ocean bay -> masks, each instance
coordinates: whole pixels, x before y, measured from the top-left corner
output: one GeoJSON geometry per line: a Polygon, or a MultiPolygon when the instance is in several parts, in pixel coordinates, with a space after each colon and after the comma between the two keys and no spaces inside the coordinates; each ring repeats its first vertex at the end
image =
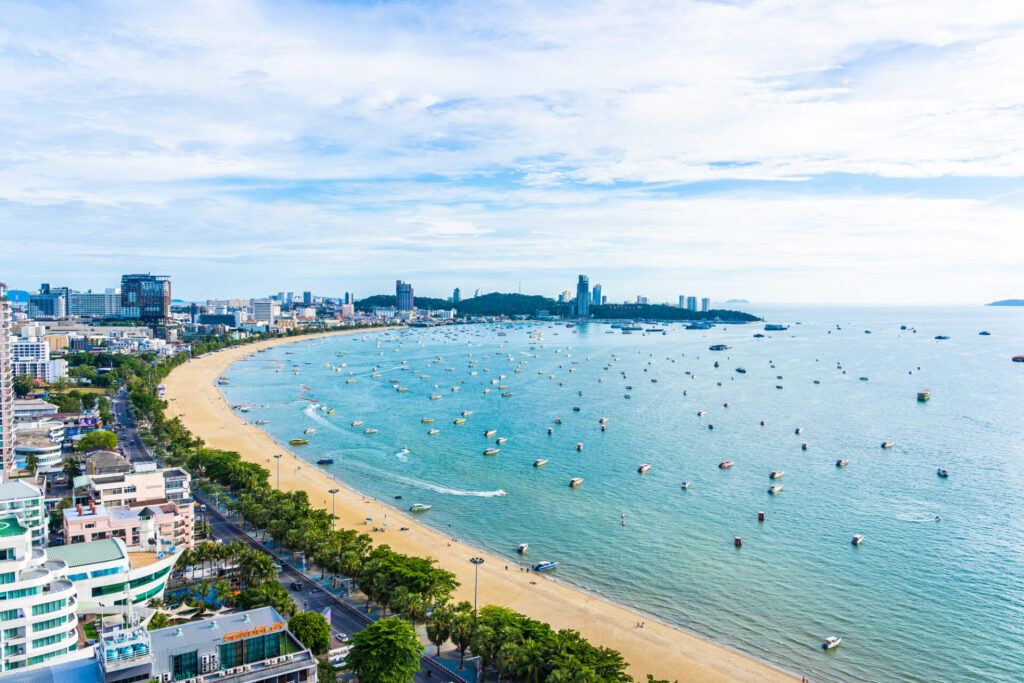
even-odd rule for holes
{"type": "Polygon", "coordinates": [[[555,577],[788,669],[831,680],[950,680],[977,677],[1011,680],[1022,666],[1022,524],[1013,516],[1021,498],[1021,369],[1008,361],[1021,339],[1020,313],[983,309],[975,314],[879,309],[779,311],[803,323],[755,340],[760,324],[690,332],[673,323],[662,333],[626,335],[594,322],[575,328],[543,324],[415,329],[288,345],[233,365],[224,392],[230,403],[253,405],[244,418],[269,420],[263,427],[282,445],[313,428],[308,445],[291,448],[305,459],[335,458],[328,470],[353,487],[404,508],[417,501],[434,506],[420,520],[516,562],[515,546],[529,541],[529,561],[558,560],[555,577]],[[843,635],[844,647],[822,654],[818,644],[829,634],[843,635]],[[780,495],[767,494],[771,470],[786,470],[780,495]],[[312,398],[336,412],[329,415],[297,397],[306,384],[312,398]],[[482,455],[499,437],[509,438],[493,458],[482,455]],[[933,400],[921,405],[915,396],[930,388],[933,400]],[[849,544],[855,532],[867,538],[860,548],[849,544]],[[570,477],[584,477],[582,487],[569,489],[570,477]],[[707,349],[718,342],[733,346],[724,352],[707,349]],[[949,480],[936,477],[937,467],[949,468],[949,480]],[[726,471],[716,466],[726,458],[737,464],[726,471]],[[466,425],[453,424],[467,409],[466,425]]]}

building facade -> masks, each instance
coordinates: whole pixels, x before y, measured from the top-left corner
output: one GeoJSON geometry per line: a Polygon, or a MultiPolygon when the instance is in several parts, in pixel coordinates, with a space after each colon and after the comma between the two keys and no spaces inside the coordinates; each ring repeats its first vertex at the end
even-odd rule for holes
{"type": "Polygon", "coordinates": [[[453,295],[452,299],[453,303],[457,304],[461,302],[461,292],[460,288],[456,287],[453,292],[453,295]]]}
{"type": "Polygon", "coordinates": [[[121,305],[123,318],[137,319],[148,325],[162,325],[170,318],[171,284],[169,276],[145,274],[127,274],[122,276],[121,287],[121,305]]]}
{"type": "Polygon", "coordinates": [[[701,312],[708,312],[710,309],[710,299],[705,297],[701,299],[701,312]]]}
{"type": "Polygon", "coordinates": [[[33,484],[28,483],[24,480],[9,480],[0,484],[0,517],[14,517],[22,527],[26,528],[29,532],[32,545],[36,547],[44,547],[47,541],[48,519],[41,490],[33,484]]]}
{"type": "Polygon", "coordinates": [[[60,560],[48,558],[44,550],[35,545],[32,530],[24,525],[18,517],[7,512],[0,512],[0,670],[6,672],[57,662],[74,656],[78,648],[77,619],[77,591],[73,582],[67,578],[68,564],[60,560]]]}
{"type": "Polygon", "coordinates": [[[601,284],[595,284],[592,291],[592,296],[591,301],[592,305],[597,306],[602,305],[602,288],[601,284]]]}
{"type": "Polygon", "coordinates": [[[14,466],[14,399],[11,339],[11,323],[10,304],[7,297],[7,284],[0,282],[0,481],[6,478],[7,474],[14,466]]]}
{"type": "Polygon", "coordinates": [[[252,303],[252,318],[257,321],[263,321],[269,323],[273,323],[280,314],[280,305],[276,302],[272,300],[254,300],[252,303]]]}
{"type": "Polygon", "coordinates": [[[576,315],[580,317],[589,317],[590,296],[589,289],[589,278],[585,275],[579,275],[576,293],[576,315]]]}
{"type": "Polygon", "coordinates": [[[68,294],[67,309],[68,315],[82,317],[113,318],[120,317],[122,313],[121,292],[114,288],[108,288],[102,293],[85,292],[81,293],[72,293],[68,294]]]}
{"type": "Polygon", "coordinates": [[[28,313],[29,317],[34,319],[43,318],[62,318],[66,316],[66,301],[64,296],[53,294],[35,294],[29,296],[28,303],[28,313]]]}
{"type": "Polygon", "coordinates": [[[396,307],[398,311],[414,311],[414,294],[412,285],[399,280],[396,283],[396,307]]]}
{"type": "Polygon", "coordinates": [[[43,473],[53,473],[61,471],[63,463],[63,444],[65,428],[62,420],[42,420],[28,423],[19,423],[14,451],[15,455],[15,467],[24,471],[30,471],[29,458],[34,456],[36,463],[36,471],[43,473]]]}
{"type": "Polygon", "coordinates": [[[694,296],[689,296],[687,299],[687,308],[689,311],[696,312],[697,310],[697,298],[694,296]]]}
{"type": "Polygon", "coordinates": [[[67,375],[67,362],[62,359],[50,359],[50,343],[44,338],[17,338],[11,342],[12,368],[14,376],[27,375],[51,383],[67,375]]]}

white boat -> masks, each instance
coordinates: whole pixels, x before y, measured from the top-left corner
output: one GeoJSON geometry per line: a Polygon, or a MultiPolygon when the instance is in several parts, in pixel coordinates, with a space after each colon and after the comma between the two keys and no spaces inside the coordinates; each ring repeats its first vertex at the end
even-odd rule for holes
{"type": "Polygon", "coordinates": [[[503,437],[498,437],[500,438],[496,439],[496,443],[497,445],[501,445],[507,442],[507,438],[503,437]]]}
{"type": "Polygon", "coordinates": [[[573,488],[581,486],[583,482],[583,477],[576,477],[569,480],[569,487],[573,487],[573,488]]]}
{"type": "Polygon", "coordinates": [[[638,468],[637,472],[642,474],[646,473],[651,469],[651,465],[649,464],[641,464],[638,468]]]}
{"type": "Polygon", "coordinates": [[[776,484],[778,485],[773,485],[768,488],[768,493],[774,495],[780,493],[783,489],[783,484],[776,484]]]}
{"type": "Polygon", "coordinates": [[[369,434],[367,435],[379,433],[377,429],[369,428],[368,428],[364,430],[364,434],[369,434]]]}
{"type": "Polygon", "coordinates": [[[304,430],[305,435],[306,434],[310,434],[315,433],[316,430],[313,428],[308,428],[304,430]]]}
{"type": "Polygon", "coordinates": [[[483,455],[488,456],[492,456],[498,454],[501,450],[497,448],[488,448],[483,451],[483,455]]]}
{"type": "Polygon", "coordinates": [[[687,480],[688,481],[683,481],[681,484],[681,489],[685,490],[691,487],[691,482],[687,480]]]}
{"type": "Polygon", "coordinates": [[[428,431],[428,435],[435,435],[439,433],[439,429],[432,429],[428,431]]]}
{"type": "Polygon", "coordinates": [[[842,641],[842,637],[830,636],[822,643],[821,648],[827,650],[834,649],[840,645],[842,641]]]}
{"type": "Polygon", "coordinates": [[[517,553],[522,554],[526,553],[528,548],[529,543],[520,543],[517,549],[517,553]]]}
{"type": "Polygon", "coordinates": [[[545,465],[549,462],[547,459],[537,459],[534,463],[534,467],[541,467],[545,465]]]}
{"type": "Polygon", "coordinates": [[[943,468],[939,468],[937,471],[937,475],[941,478],[948,478],[949,474],[947,470],[943,468]]]}
{"type": "Polygon", "coordinates": [[[852,537],[851,543],[856,546],[861,544],[864,540],[864,536],[860,534],[857,534],[852,537]]]}
{"type": "Polygon", "coordinates": [[[420,512],[430,510],[433,506],[429,504],[415,503],[409,509],[410,512],[420,512]]]}
{"type": "Polygon", "coordinates": [[[770,479],[778,479],[785,475],[785,471],[781,470],[779,471],[772,471],[769,476],[770,479]]]}
{"type": "Polygon", "coordinates": [[[350,426],[357,427],[361,426],[365,423],[362,421],[360,421],[356,420],[358,421],[353,421],[350,426]]]}

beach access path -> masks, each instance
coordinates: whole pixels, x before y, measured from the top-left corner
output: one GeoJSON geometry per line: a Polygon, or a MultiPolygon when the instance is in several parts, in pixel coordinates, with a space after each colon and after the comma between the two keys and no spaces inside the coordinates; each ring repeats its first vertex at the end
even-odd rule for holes
{"type": "MultiPolygon", "coordinates": [[[[516,571],[503,560],[425,526],[393,508],[341,485],[333,503],[339,526],[370,532],[364,519],[388,516],[391,532],[373,535],[377,543],[385,543],[398,552],[437,559],[439,566],[455,573],[460,584],[454,599],[473,601],[474,577],[470,557],[484,557],[479,573],[479,603],[505,606],[552,625],[554,629],[575,629],[594,644],[618,649],[630,664],[629,672],[641,682],[649,672],[658,678],[699,682],[738,681],[792,681],[797,679],[768,665],[654,619],[554,581],[543,575],[516,571]],[[408,532],[397,531],[400,526],[410,527],[408,532]]],[[[261,349],[283,344],[308,342],[318,337],[313,335],[258,342],[205,355],[175,368],[165,380],[168,417],[177,417],[211,448],[236,451],[244,460],[262,465],[272,472],[271,481],[276,482],[277,470],[272,456],[280,453],[280,485],[283,490],[306,490],[311,504],[330,511],[332,503],[328,489],[340,487],[336,479],[290,453],[257,427],[235,415],[214,384],[232,363],[261,349]]],[[[369,330],[348,330],[329,334],[376,334],[369,330]]]]}

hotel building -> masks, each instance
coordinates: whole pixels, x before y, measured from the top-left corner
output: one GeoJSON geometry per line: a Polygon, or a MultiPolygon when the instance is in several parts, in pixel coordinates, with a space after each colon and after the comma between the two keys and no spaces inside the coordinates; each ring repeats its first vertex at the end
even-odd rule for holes
{"type": "Polygon", "coordinates": [[[10,347],[11,335],[11,319],[10,306],[7,296],[7,284],[0,282],[0,481],[4,480],[14,465],[14,401],[12,351],[10,347]]]}

